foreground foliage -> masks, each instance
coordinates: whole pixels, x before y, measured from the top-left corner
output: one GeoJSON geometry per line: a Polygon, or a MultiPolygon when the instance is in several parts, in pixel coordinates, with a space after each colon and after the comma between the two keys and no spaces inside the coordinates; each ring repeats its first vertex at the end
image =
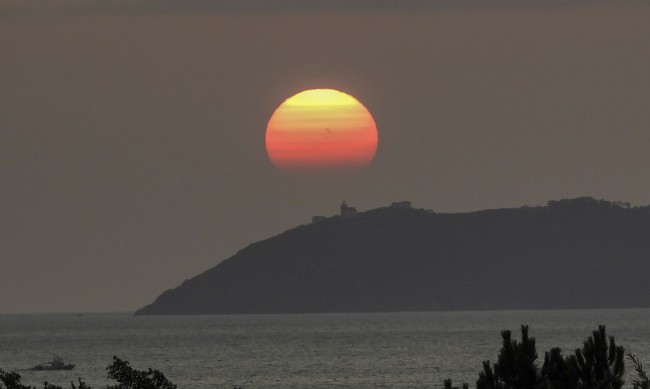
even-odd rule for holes
{"type": "Polygon", "coordinates": [[[637,376],[633,381],[633,389],[650,389],[650,380],[641,363],[636,356],[628,352],[627,357],[632,363],[637,376]]]}
{"type": "MultiPolygon", "coordinates": [[[[112,364],[107,367],[107,376],[118,383],[115,385],[109,385],[104,389],[177,389],[177,386],[168,380],[162,372],[150,368],[144,371],[134,369],[130,366],[128,361],[123,361],[114,355],[112,364]]],[[[36,387],[29,386],[21,384],[21,376],[14,372],[5,372],[0,368],[0,389],[36,389],[36,387]]],[[[71,382],[70,389],[92,389],[86,384],[79,378],[77,383],[71,382]]],[[[44,382],[43,389],[64,389],[63,387],[44,382]]]]}
{"type": "MultiPolygon", "coordinates": [[[[538,357],[534,338],[528,336],[528,326],[521,326],[521,342],[512,339],[510,331],[502,331],[503,342],[495,364],[491,365],[489,361],[485,361],[476,383],[476,389],[621,389],[624,382],[625,362],[625,349],[616,345],[614,337],[607,337],[604,325],[599,327],[583,344],[582,348],[576,349],[574,353],[565,357],[559,348],[554,348],[545,353],[541,369],[536,362],[538,357]]],[[[641,364],[635,356],[627,354],[633,364],[638,378],[633,381],[633,389],[650,389],[650,382],[641,364]]],[[[454,389],[451,380],[445,380],[444,385],[445,389],[454,389]]],[[[469,384],[464,384],[462,388],[469,389],[469,384]]]]}

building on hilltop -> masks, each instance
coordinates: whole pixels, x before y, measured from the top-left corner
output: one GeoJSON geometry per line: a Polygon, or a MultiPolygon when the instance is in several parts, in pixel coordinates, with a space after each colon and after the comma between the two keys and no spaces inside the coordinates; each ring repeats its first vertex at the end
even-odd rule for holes
{"type": "Polygon", "coordinates": [[[340,213],[341,217],[346,218],[348,218],[353,217],[357,215],[357,211],[356,207],[351,207],[347,205],[346,201],[343,201],[340,208],[340,213]]]}
{"type": "Polygon", "coordinates": [[[410,209],[412,208],[412,204],[411,201],[401,201],[399,202],[392,202],[390,206],[391,208],[406,209],[410,209]]]}

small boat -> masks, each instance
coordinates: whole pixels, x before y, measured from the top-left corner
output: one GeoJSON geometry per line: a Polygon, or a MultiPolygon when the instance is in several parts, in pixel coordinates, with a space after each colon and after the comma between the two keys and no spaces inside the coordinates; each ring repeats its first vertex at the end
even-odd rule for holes
{"type": "Polygon", "coordinates": [[[76,364],[67,364],[58,356],[54,356],[52,361],[39,364],[29,370],[70,370],[74,368],[76,364]]]}

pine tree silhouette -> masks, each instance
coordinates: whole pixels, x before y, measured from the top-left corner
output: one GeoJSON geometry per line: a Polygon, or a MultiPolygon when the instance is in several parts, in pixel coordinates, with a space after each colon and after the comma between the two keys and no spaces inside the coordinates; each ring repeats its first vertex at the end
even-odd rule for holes
{"type": "Polygon", "coordinates": [[[522,324],[521,328],[522,338],[521,343],[511,339],[511,331],[505,330],[501,332],[503,343],[498,356],[497,362],[492,368],[488,360],[483,363],[483,370],[479,375],[477,383],[477,389],[535,389],[540,381],[539,376],[538,369],[535,362],[538,357],[536,350],[535,339],[528,336],[528,326],[522,324]]]}
{"type": "MultiPolygon", "coordinates": [[[[538,357],[534,338],[528,336],[528,326],[522,325],[521,330],[521,342],[512,339],[511,332],[507,330],[501,332],[503,342],[497,358],[497,362],[492,367],[489,361],[484,361],[476,386],[477,389],[621,389],[623,385],[624,363],[624,348],[616,345],[613,337],[607,337],[604,326],[600,326],[584,343],[582,349],[576,349],[574,355],[563,357],[560,348],[554,348],[545,353],[543,365],[541,369],[535,364],[538,357]]],[[[635,389],[650,389],[642,385],[644,376],[640,375],[641,379],[635,389]]],[[[452,389],[450,379],[445,384],[445,389],[452,389]]]]}
{"type": "Polygon", "coordinates": [[[561,353],[561,349],[556,347],[545,353],[544,362],[543,366],[541,370],[541,374],[546,384],[546,387],[556,389],[576,389],[578,385],[578,379],[575,371],[568,362],[568,358],[564,358],[561,353]]]}
{"type": "Polygon", "coordinates": [[[597,331],[593,331],[593,335],[584,342],[582,349],[576,349],[575,356],[569,357],[567,362],[575,372],[578,379],[576,389],[621,389],[623,385],[624,363],[625,352],[623,346],[616,346],[614,337],[606,337],[605,325],[600,325],[597,331]]]}

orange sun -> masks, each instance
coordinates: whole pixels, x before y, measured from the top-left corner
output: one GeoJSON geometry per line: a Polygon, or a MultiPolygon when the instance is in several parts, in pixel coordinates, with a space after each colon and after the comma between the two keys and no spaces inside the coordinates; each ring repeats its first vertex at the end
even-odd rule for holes
{"type": "Polygon", "coordinates": [[[369,111],[355,98],[345,93],[331,89],[314,89],[301,92],[285,100],[274,112],[268,123],[266,133],[266,147],[269,158],[275,167],[284,172],[301,172],[355,169],[366,166],[372,161],[376,152],[378,138],[376,125],[369,111]]]}

